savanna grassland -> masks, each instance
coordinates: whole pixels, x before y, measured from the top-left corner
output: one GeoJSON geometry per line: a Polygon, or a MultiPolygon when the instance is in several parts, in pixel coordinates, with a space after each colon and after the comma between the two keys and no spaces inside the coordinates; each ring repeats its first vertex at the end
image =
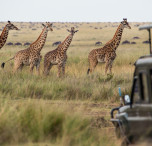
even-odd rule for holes
{"type": "MultiPolygon", "coordinates": [[[[98,64],[95,71],[92,75],[87,76],[88,62],[88,53],[95,48],[101,47],[113,37],[119,23],[53,23],[53,32],[48,32],[47,40],[41,53],[44,57],[45,53],[56,48],[56,46],[53,47],[52,44],[57,41],[63,41],[69,33],[65,30],[74,27],[79,30],[74,36],[73,40],[67,52],[68,58],[65,71],[65,77],[57,78],[57,67],[55,66],[51,69],[50,73],[47,77],[43,75],[43,58],[41,62],[41,73],[39,77],[35,70],[33,75],[30,74],[29,67],[24,67],[23,71],[13,74],[13,61],[7,62],[4,70],[0,69],[0,145],[62,145],[66,146],[77,145],[96,146],[100,145],[107,146],[111,145],[115,146],[121,143],[116,139],[113,126],[110,121],[110,110],[114,107],[119,105],[118,87],[120,86],[122,90],[122,95],[130,94],[135,61],[141,56],[149,53],[148,44],[143,44],[142,42],[149,39],[146,31],[139,31],[137,25],[143,25],[146,23],[130,23],[132,30],[124,29],[121,43],[126,40],[132,42],[136,42],[136,44],[130,44],[120,45],[117,50],[117,57],[114,62],[113,67],[113,76],[103,74],[104,72],[105,64],[98,64]],[[96,41],[101,41],[103,45],[99,46],[95,46],[96,41]],[[132,39],[135,37],[139,37],[139,39],[132,39]]],[[[14,30],[9,32],[7,43],[10,42],[15,43],[20,42],[23,46],[18,46],[14,45],[10,46],[6,45],[0,50],[0,62],[5,61],[14,56],[17,51],[27,48],[28,47],[23,44],[27,42],[31,43],[35,41],[41,33],[42,27],[41,23],[14,23],[20,30],[18,31],[14,30]]],[[[0,28],[4,27],[6,23],[0,23],[0,28]]]]}

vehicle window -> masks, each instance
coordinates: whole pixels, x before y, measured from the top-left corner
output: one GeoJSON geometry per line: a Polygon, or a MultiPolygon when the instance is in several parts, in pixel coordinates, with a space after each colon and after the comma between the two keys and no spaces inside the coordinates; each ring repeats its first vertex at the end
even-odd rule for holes
{"type": "MultiPolygon", "coordinates": [[[[150,71],[150,78],[151,88],[151,92],[152,90],[152,68],[150,71]]],[[[151,96],[151,98],[152,98],[152,97],[151,96]]]]}
{"type": "Polygon", "coordinates": [[[138,83],[138,79],[136,79],[135,82],[134,90],[133,97],[134,101],[132,102],[136,103],[139,103],[140,102],[139,89],[138,83]]]}
{"type": "Polygon", "coordinates": [[[148,83],[147,74],[145,73],[141,73],[139,74],[140,82],[140,86],[141,90],[140,88],[141,94],[141,98],[142,102],[143,102],[147,103],[149,100],[148,96],[149,98],[148,93],[148,83]]]}

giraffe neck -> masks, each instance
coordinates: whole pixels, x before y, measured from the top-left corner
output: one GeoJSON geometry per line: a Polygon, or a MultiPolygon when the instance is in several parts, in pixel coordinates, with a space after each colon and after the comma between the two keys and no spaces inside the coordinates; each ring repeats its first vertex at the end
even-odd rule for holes
{"type": "Polygon", "coordinates": [[[120,43],[123,31],[123,29],[124,29],[122,24],[121,23],[118,27],[112,40],[110,41],[112,45],[112,49],[116,51],[116,50],[118,47],[120,43]]]}
{"type": "Polygon", "coordinates": [[[61,52],[66,52],[71,43],[71,42],[73,38],[73,34],[71,34],[61,43],[59,49],[60,47],[61,52]]]}
{"type": "Polygon", "coordinates": [[[8,36],[9,30],[7,26],[5,26],[1,34],[0,39],[0,49],[3,47],[6,41],[8,36]]]}
{"type": "Polygon", "coordinates": [[[45,28],[44,28],[41,33],[37,40],[29,46],[31,47],[29,48],[33,48],[31,49],[37,52],[37,54],[38,52],[39,54],[42,49],[46,41],[48,30],[45,28]]]}

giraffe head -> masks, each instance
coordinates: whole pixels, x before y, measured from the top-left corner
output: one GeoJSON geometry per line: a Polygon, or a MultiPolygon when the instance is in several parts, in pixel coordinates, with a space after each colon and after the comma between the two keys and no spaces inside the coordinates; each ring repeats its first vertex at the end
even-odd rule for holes
{"type": "Polygon", "coordinates": [[[9,21],[8,20],[8,24],[6,25],[9,30],[19,30],[16,26],[9,21]]]}
{"type": "Polygon", "coordinates": [[[53,24],[49,22],[46,22],[46,24],[42,24],[47,30],[48,31],[53,31],[53,30],[52,26],[53,24]]]}
{"type": "Polygon", "coordinates": [[[79,31],[74,29],[76,28],[72,27],[71,26],[71,30],[67,29],[67,31],[71,33],[73,35],[77,32],[79,31]]]}
{"type": "Polygon", "coordinates": [[[123,21],[121,23],[125,29],[126,28],[131,29],[130,25],[128,24],[130,23],[128,23],[126,18],[123,18],[123,21]]]}

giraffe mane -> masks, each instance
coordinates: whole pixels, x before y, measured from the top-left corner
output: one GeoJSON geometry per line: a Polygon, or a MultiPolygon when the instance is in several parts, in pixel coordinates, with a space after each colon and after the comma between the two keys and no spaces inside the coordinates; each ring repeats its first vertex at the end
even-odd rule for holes
{"type": "Polygon", "coordinates": [[[117,33],[119,29],[122,24],[118,24],[120,25],[118,26],[116,31],[112,39],[105,44],[106,45],[112,42],[116,36],[117,33]]]}
{"type": "Polygon", "coordinates": [[[6,30],[6,26],[5,26],[1,34],[1,38],[3,36],[6,30]]]}
{"type": "Polygon", "coordinates": [[[35,42],[31,43],[30,46],[31,46],[36,43],[37,43],[37,42],[43,33],[45,28],[44,27],[41,33],[35,42]]]}
{"type": "Polygon", "coordinates": [[[122,24],[120,24],[117,29],[115,33],[113,38],[115,38],[116,35],[119,30],[119,29],[122,24]]]}
{"type": "Polygon", "coordinates": [[[62,49],[62,46],[65,42],[69,36],[70,35],[72,34],[69,34],[64,40],[61,44],[58,44],[60,45],[56,48],[59,50],[62,49]]]}

